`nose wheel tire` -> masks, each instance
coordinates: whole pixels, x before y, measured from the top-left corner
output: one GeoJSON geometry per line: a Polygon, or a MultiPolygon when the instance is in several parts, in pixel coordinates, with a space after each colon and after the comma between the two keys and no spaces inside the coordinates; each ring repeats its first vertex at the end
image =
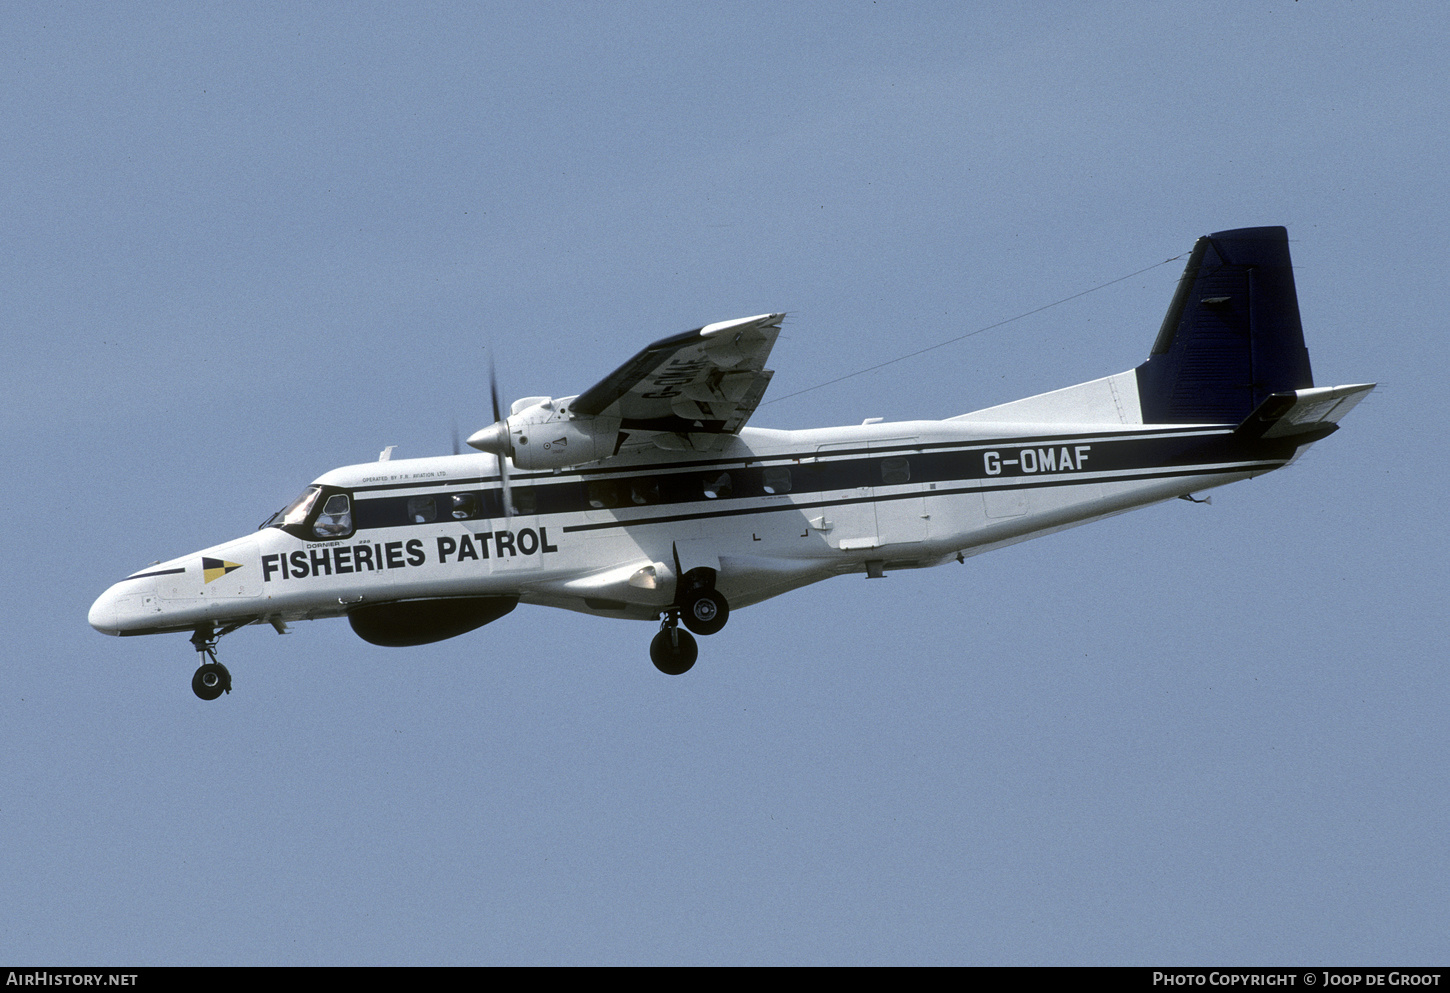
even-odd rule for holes
{"type": "Polygon", "coordinates": [[[671,624],[666,624],[654,638],[650,646],[650,654],[653,664],[662,672],[669,675],[680,675],[688,671],[694,664],[698,656],[698,645],[690,633],[671,624]]]}
{"type": "Polygon", "coordinates": [[[204,700],[214,700],[224,693],[229,693],[231,689],[231,680],[228,670],[218,662],[208,662],[200,666],[193,675],[192,686],[195,695],[204,700]]]}
{"type": "Polygon", "coordinates": [[[688,629],[698,635],[707,636],[716,633],[723,628],[729,616],[728,601],[716,590],[705,590],[694,594],[685,604],[682,611],[682,620],[688,629]]]}

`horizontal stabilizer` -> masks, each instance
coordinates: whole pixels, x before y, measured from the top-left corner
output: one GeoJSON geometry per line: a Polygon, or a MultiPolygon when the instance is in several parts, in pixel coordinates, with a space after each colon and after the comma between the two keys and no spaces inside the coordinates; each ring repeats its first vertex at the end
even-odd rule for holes
{"type": "Polygon", "coordinates": [[[1358,384],[1333,387],[1312,388],[1270,395],[1238,428],[1236,433],[1250,437],[1275,438],[1289,438],[1311,434],[1325,434],[1373,390],[1376,384],[1358,384]]]}

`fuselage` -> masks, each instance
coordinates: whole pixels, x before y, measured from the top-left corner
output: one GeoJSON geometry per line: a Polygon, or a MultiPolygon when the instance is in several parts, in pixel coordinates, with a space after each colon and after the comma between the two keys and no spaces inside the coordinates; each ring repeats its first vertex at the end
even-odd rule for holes
{"type": "Polygon", "coordinates": [[[992,422],[989,411],[958,419],[885,423],[796,431],[744,428],[723,450],[707,454],[651,450],[561,472],[511,473],[512,513],[505,513],[496,457],[478,454],[377,462],[334,469],[317,479],[290,510],[254,533],[143,569],[108,589],[89,611],[92,626],[113,636],[206,630],[345,615],[366,606],[413,599],[496,596],[610,617],[656,621],[676,597],[676,579],[694,569],[713,569],[718,589],[736,609],[832,576],[932,566],[1142,506],[1264,473],[1290,462],[1307,439],[1251,439],[1235,433],[1234,426],[992,422]]]}
{"type": "Polygon", "coordinates": [[[696,636],[718,635],[733,611],[831,576],[927,567],[1281,468],[1332,431],[1375,385],[1315,386],[1304,341],[1285,228],[1261,226],[1219,232],[1197,239],[1146,361],[1127,371],[950,418],[791,431],[747,427],[775,373],[765,366],[786,315],[772,313],[711,324],[654,341],[583,392],[569,397],[524,397],[503,410],[493,388],[493,423],[468,437],[474,455],[379,462],[336,469],[319,478],[256,533],[143,569],[105,591],[89,612],[92,626],[115,636],[188,631],[200,658],[191,687],[205,701],[231,691],[230,673],[216,658],[216,641],[241,626],[345,615],[357,635],[373,644],[402,648],[452,638],[499,619],[523,603],[661,624],[648,649],[652,663],[666,675],[684,674],[698,659],[696,636]]]}

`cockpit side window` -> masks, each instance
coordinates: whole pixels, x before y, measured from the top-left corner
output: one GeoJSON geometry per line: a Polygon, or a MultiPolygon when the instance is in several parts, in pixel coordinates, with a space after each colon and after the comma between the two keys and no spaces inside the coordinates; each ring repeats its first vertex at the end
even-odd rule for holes
{"type": "Polygon", "coordinates": [[[355,529],[350,496],[333,488],[313,483],[296,500],[272,516],[262,527],[275,527],[306,541],[322,538],[342,538],[350,536],[355,529]]]}
{"type": "Polygon", "coordinates": [[[284,528],[289,526],[302,524],[311,512],[321,492],[321,486],[311,485],[304,490],[302,494],[291,503],[268,519],[260,528],[275,527],[284,528]]]}
{"type": "Polygon", "coordinates": [[[316,538],[334,538],[345,537],[353,532],[352,515],[348,495],[341,493],[336,493],[328,498],[312,530],[316,538]]]}

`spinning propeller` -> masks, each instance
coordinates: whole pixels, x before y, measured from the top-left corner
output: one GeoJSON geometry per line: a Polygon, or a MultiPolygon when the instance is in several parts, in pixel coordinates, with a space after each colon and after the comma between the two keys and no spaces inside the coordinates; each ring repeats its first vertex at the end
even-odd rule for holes
{"type": "MultiPolygon", "coordinates": [[[[513,509],[508,463],[509,445],[509,431],[507,420],[501,415],[499,393],[494,363],[490,358],[490,380],[493,424],[476,432],[467,439],[467,445],[481,451],[494,453],[497,458],[502,490],[503,511],[505,518],[512,518],[513,509]]],[[[455,451],[457,451],[457,437],[455,432],[455,451]]]]}

